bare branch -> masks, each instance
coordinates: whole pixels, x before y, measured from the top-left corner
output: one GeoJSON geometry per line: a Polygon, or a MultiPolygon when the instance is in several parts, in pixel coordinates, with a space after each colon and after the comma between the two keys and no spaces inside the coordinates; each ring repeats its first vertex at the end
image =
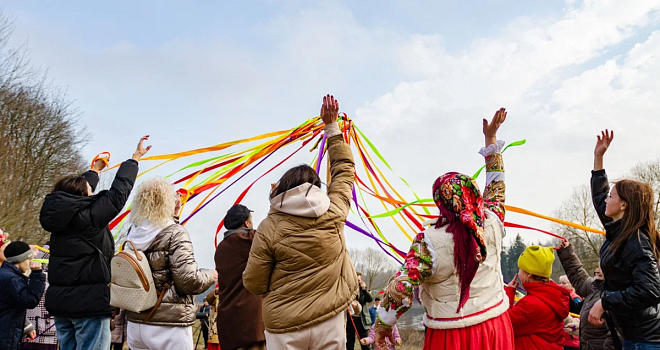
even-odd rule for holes
{"type": "Polygon", "coordinates": [[[23,240],[38,244],[46,241],[48,236],[41,228],[38,218],[41,205],[44,197],[51,189],[57,179],[67,174],[80,172],[85,165],[82,160],[81,149],[88,137],[83,127],[80,126],[80,113],[72,107],[70,100],[59,89],[48,83],[46,74],[34,70],[29,67],[26,44],[14,49],[9,44],[9,38],[13,30],[13,21],[7,14],[0,12],[0,166],[2,170],[0,176],[0,227],[4,228],[14,240],[23,240]]]}

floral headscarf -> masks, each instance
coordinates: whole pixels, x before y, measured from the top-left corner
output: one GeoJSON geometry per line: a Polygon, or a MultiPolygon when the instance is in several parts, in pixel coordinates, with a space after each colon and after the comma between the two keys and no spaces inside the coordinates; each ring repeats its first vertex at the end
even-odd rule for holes
{"type": "Polygon", "coordinates": [[[466,175],[454,172],[450,172],[438,177],[433,186],[433,194],[435,202],[440,211],[440,217],[436,224],[436,228],[447,226],[446,231],[453,234],[454,244],[454,263],[458,274],[460,286],[460,299],[457,313],[463,307],[469,298],[469,288],[479,266],[487,258],[487,251],[485,243],[484,224],[484,207],[483,200],[477,184],[473,179],[466,175]]]}
{"type": "Polygon", "coordinates": [[[0,246],[4,245],[4,243],[9,242],[9,235],[6,233],[1,229],[0,230],[0,246]]]}

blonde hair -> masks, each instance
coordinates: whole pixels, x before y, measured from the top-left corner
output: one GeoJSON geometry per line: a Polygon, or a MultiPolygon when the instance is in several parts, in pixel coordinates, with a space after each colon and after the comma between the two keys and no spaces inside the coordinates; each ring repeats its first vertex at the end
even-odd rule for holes
{"type": "Polygon", "coordinates": [[[562,283],[566,283],[570,285],[572,289],[572,285],[570,281],[566,275],[563,275],[559,277],[559,282],[562,283]]]}
{"type": "Polygon", "coordinates": [[[159,177],[155,177],[142,182],[137,188],[132,204],[131,215],[130,222],[134,225],[140,225],[145,220],[154,225],[164,227],[173,221],[176,198],[174,189],[166,178],[159,177]]]}

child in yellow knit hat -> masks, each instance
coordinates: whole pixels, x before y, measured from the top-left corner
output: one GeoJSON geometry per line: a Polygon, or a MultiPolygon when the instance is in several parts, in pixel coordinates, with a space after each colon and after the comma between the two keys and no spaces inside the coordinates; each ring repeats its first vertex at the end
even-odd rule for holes
{"type": "Polygon", "coordinates": [[[515,339],[515,349],[530,350],[562,350],[564,338],[563,322],[569,313],[570,294],[568,290],[550,280],[554,258],[554,247],[528,246],[520,256],[518,262],[519,272],[506,289],[507,294],[510,300],[510,307],[508,311],[513,327],[515,339]],[[523,297],[514,305],[515,292],[520,283],[527,292],[527,296],[523,297]]]}

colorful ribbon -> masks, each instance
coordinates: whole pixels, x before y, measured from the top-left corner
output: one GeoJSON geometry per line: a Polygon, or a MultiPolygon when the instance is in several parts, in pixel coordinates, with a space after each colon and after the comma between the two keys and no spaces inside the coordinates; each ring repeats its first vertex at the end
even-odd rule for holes
{"type": "MultiPolygon", "coordinates": [[[[307,120],[292,129],[263,134],[253,137],[183,152],[146,157],[141,161],[162,161],[138,175],[143,175],[167,163],[196,155],[223,151],[223,155],[218,155],[181,166],[167,178],[182,173],[181,177],[172,181],[182,195],[182,212],[190,201],[201,199],[181,223],[185,225],[203,209],[250,173],[256,169],[279,150],[298,142],[302,145],[275,165],[262,173],[240,193],[235,203],[241,203],[254,184],[283,164],[308,144],[314,141],[311,151],[316,151],[310,164],[319,173],[325,156],[326,140],[325,135],[318,137],[324,126],[319,116],[307,120]],[[241,150],[232,150],[238,145],[247,145],[241,150]]],[[[406,254],[390,242],[377,223],[378,219],[392,219],[403,235],[410,240],[423,229],[421,222],[428,218],[438,217],[432,214],[427,207],[436,207],[431,199],[421,199],[406,180],[395,174],[392,168],[371,140],[343,113],[338,120],[345,141],[353,147],[356,160],[356,178],[351,200],[353,205],[351,210],[360,220],[361,226],[351,221],[346,222],[347,227],[370,238],[387,254],[398,262],[406,254]],[[407,189],[414,200],[408,202],[379,167],[376,160],[407,189]],[[385,211],[373,215],[366,204],[365,195],[380,202],[385,211]]],[[[518,207],[507,205],[506,210],[565,225],[589,232],[604,234],[602,231],[567,221],[543,215],[518,207]]],[[[108,225],[113,230],[120,226],[130,212],[130,206],[108,225]]],[[[504,226],[533,230],[559,238],[564,238],[553,233],[532,227],[506,222],[504,226]]],[[[502,152],[509,148],[524,145],[527,140],[520,140],[507,145],[502,152]]],[[[224,224],[221,219],[216,231],[216,242],[218,233],[224,224]]],[[[477,178],[484,169],[483,165],[472,177],[477,178]]]]}

